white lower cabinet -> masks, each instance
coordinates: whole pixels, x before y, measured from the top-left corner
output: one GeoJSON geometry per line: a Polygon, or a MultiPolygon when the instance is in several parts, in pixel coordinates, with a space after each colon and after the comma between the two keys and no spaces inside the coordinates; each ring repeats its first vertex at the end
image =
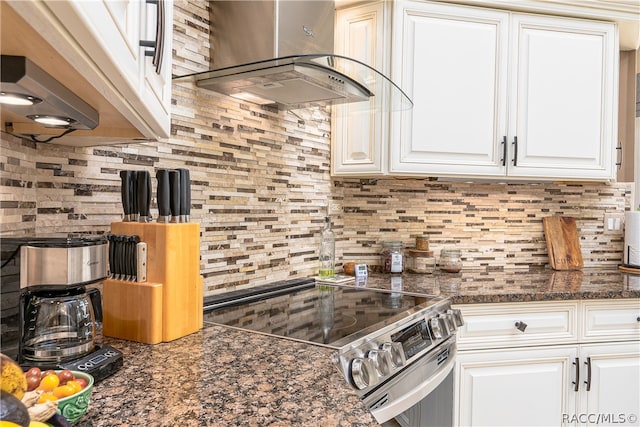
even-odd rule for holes
{"type": "Polygon", "coordinates": [[[562,414],[575,412],[575,399],[566,390],[572,390],[575,369],[573,364],[577,356],[577,349],[573,347],[557,347],[559,348],[500,350],[459,352],[457,357],[458,379],[455,390],[458,400],[455,416],[455,424],[462,426],[557,426],[561,424],[562,414]]]}
{"type": "Polygon", "coordinates": [[[494,304],[475,304],[459,306],[467,323],[460,331],[458,338],[460,349],[457,356],[454,395],[454,421],[456,426],[561,426],[606,425],[638,425],[640,411],[640,299],[556,303],[552,302],[494,304]],[[577,308],[576,323],[556,321],[557,327],[548,329],[550,319],[572,318],[577,308]],[[526,327],[515,336],[513,330],[519,321],[526,323],[526,327]],[[510,324],[513,328],[495,328],[500,324],[510,324]],[[546,335],[548,343],[541,338],[546,335]],[[484,337],[484,342],[477,338],[484,337]]]}
{"type": "Polygon", "coordinates": [[[579,348],[585,374],[582,380],[583,391],[580,403],[580,413],[589,414],[584,421],[588,425],[609,425],[613,424],[630,425],[640,425],[640,408],[640,343],[630,343],[584,345],[579,348]],[[607,420],[598,419],[598,417],[608,416],[607,420]],[[637,417],[633,423],[633,416],[637,417]]]}

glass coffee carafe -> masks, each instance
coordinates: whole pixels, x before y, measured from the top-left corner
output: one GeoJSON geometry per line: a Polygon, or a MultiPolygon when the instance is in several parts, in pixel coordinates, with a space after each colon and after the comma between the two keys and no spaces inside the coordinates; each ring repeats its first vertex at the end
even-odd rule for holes
{"type": "Polygon", "coordinates": [[[50,290],[30,290],[23,293],[21,306],[23,321],[20,346],[20,357],[23,362],[39,363],[60,363],[79,358],[93,352],[101,339],[101,298],[99,290],[94,288],[88,290],[83,286],[73,288],[50,290]]]}

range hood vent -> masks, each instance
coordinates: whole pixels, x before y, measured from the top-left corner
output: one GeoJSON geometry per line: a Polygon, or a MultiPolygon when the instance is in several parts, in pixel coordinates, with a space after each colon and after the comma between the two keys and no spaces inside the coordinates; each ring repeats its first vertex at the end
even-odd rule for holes
{"type": "Polygon", "coordinates": [[[175,81],[191,80],[199,87],[257,104],[277,104],[281,109],[292,110],[320,107],[336,104],[367,102],[379,109],[393,111],[411,108],[413,103],[404,92],[383,74],[360,61],[333,53],[334,1],[318,0],[235,1],[217,0],[211,3],[211,70],[177,77],[175,81]],[[377,97],[377,103],[370,102],[372,97],[377,97]]]}
{"type": "Polygon", "coordinates": [[[23,56],[2,55],[0,61],[0,74],[1,78],[0,87],[1,101],[0,108],[31,119],[45,126],[70,130],[92,130],[98,126],[99,118],[98,112],[51,76],[27,58],[23,56]]]}

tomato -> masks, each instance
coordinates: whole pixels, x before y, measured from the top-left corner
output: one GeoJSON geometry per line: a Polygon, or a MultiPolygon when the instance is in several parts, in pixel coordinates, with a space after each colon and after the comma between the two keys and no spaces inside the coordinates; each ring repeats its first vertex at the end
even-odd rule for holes
{"type": "Polygon", "coordinates": [[[25,374],[26,378],[31,377],[37,377],[38,379],[41,378],[41,372],[40,368],[36,367],[31,367],[25,374]]]}
{"type": "Polygon", "coordinates": [[[28,376],[26,377],[27,385],[27,389],[28,391],[32,391],[36,389],[40,384],[41,380],[39,375],[37,376],[28,376]]]}
{"type": "Polygon", "coordinates": [[[47,401],[54,401],[59,399],[51,392],[44,392],[40,397],[38,401],[38,403],[43,403],[47,401]]]}
{"type": "Polygon", "coordinates": [[[83,378],[76,378],[75,381],[80,384],[83,389],[88,385],[87,381],[83,378]]]}
{"type": "Polygon", "coordinates": [[[67,383],[69,381],[74,380],[74,376],[72,372],[70,370],[66,369],[58,373],[57,375],[59,379],[60,384],[63,385],[67,383]]]}
{"type": "Polygon", "coordinates": [[[53,395],[60,399],[66,397],[70,396],[75,393],[74,388],[71,386],[67,385],[63,385],[61,386],[55,387],[53,390],[53,395]]]}
{"type": "Polygon", "coordinates": [[[41,379],[40,385],[38,389],[49,392],[54,390],[59,384],[60,382],[58,376],[54,373],[55,374],[51,374],[47,375],[41,379]]]}
{"type": "Polygon", "coordinates": [[[72,381],[68,381],[66,385],[72,388],[73,390],[73,394],[74,394],[82,390],[83,388],[83,386],[76,380],[70,380],[72,381]]]}

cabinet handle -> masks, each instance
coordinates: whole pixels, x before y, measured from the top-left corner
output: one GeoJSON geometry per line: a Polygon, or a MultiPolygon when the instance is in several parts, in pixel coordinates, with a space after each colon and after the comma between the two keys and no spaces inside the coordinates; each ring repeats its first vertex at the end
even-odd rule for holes
{"type": "Polygon", "coordinates": [[[620,142],[618,146],[616,148],[617,156],[617,160],[619,160],[615,163],[618,168],[619,169],[620,169],[622,165],[622,161],[623,149],[621,142],[620,142]]]}
{"type": "Polygon", "coordinates": [[[513,162],[513,166],[517,166],[518,151],[518,147],[517,136],[514,136],[514,140],[512,143],[512,144],[514,147],[514,153],[513,162]]]}
{"type": "Polygon", "coordinates": [[[577,392],[579,391],[579,384],[580,370],[579,359],[577,356],[574,360],[573,364],[575,367],[575,381],[571,383],[574,384],[574,391],[577,392]]]}
{"type": "Polygon", "coordinates": [[[585,363],[586,366],[587,364],[587,378],[585,382],[584,382],[586,385],[586,391],[590,391],[591,385],[591,361],[590,357],[587,357],[587,359],[585,363]]]}
{"type": "Polygon", "coordinates": [[[149,47],[154,49],[145,51],[144,55],[153,57],[152,63],[155,67],[156,74],[159,74],[162,66],[164,46],[165,26],[165,7],[164,0],[146,0],[146,4],[152,4],[156,5],[156,29],[155,40],[140,40],[139,45],[142,47],[149,47]]]}
{"type": "Polygon", "coordinates": [[[520,321],[518,321],[515,323],[515,327],[519,330],[524,333],[528,325],[524,322],[520,321]]]}
{"type": "Polygon", "coordinates": [[[502,151],[502,156],[501,163],[502,161],[502,166],[506,166],[507,148],[507,139],[506,135],[504,135],[501,144],[502,144],[502,148],[503,152],[502,151]]]}

